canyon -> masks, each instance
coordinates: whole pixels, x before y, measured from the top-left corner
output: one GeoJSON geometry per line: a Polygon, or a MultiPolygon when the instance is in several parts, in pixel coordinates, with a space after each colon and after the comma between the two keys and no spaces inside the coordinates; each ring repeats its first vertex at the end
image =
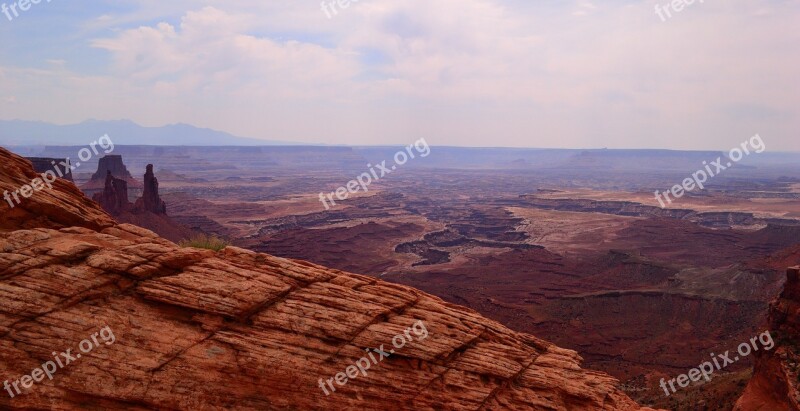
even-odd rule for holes
{"type": "MultiPolygon", "coordinates": [[[[742,395],[751,376],[753,361],[742,361],[707,384],[690,387],[684,394],[666,398],[656,384],[660,378],[684,373],[709,354],[742,342],[765,327],[770,302],[783,290],[786,268],[800,261],[800,170],[791,162],[771,161],[741,165],[707,187],[662,210],[648,188],[664,186],[709,154],[647,151],[492,150],[433,148],[430,163],[416,162],[326,212],[316,195],[342,185],[368,163],[392,156],[390,148],[291,147],[237,148],[148,147],[120,146],[115,150],[134,171],[152,163],[170,219],[188,229],[227,239],[236,247],[358,274],[366,279],[413,287],[478,313],[517,332],[538,337],[579,353],[586,367],[610,374],[620,392],[646,406],[679,410],[730,410],[742,395]]],[[[49,147],[42,155],[58,157],[74,148],[49,147]]],[[[77,183],[91,179],[89,173],[77,173],[77,183]]]]}
{"type": "MultiPolygon", "coordinates": [[[[58,403],[58,409],[78,409],[88,405],[110,409],[395,409],[411,405],[418,409],[583,409],[632,410],[643,409],[616,387],[616,381],[604,373],[582,370],[578,354],[528,334],[515,332],[472,311],[415,289],[298,260],[276,257],[230,246],[219,252],[177,246],[147,230],[117,222],[70,183],[60,179],[52,189],[30,199],[2,218],[0,269],[0,374],[13,380],[51,358],[50,352],[76,343],[94,329],[109,327],[117,337],[114,345],[88,355],[52,379],[14,397],[0,395],[0,406],[13,409],[44,409],[58,403]],[[423,344],[411,345],[372,371],[369,378],[354,380],[327,398],[318,387],[319,378],[333,374],[362,355],[366,347],[381,347],[414,321],[423,321],[431,335],[423,344]]],[[[34,176],[32,164],[0,147],[0,189],[9,189],[34,176]]]]}

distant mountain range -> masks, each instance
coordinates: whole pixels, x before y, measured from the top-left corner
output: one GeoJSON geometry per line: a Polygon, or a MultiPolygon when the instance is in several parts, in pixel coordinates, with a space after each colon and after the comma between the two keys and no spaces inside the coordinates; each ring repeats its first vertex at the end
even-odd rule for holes
{"type": "Polygon", "coordinates": [[[235,136],[225,132],[191,126],[186,124],[176,124],[159,127],[145,127],[128,120],[105,121],[89,120],[73,125],[57,125],[38,121],[0,120],[0,145],[9,146],[56,145],[82,146],[95,141],[103,135],[108,134],[114,144],[123,145],[216,146],[296,145],[297,143],[269,140],[260,140],[235,136]]]}

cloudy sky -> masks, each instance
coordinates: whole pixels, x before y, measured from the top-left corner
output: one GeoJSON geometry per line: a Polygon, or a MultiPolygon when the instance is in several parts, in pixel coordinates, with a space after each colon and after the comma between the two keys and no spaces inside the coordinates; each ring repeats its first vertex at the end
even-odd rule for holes
{"type": "Polygon", "coordinates": [[[800,150],[800,0],[698,0],[663,22],[654,7],[669,1],[441,0],[361,0],[344,9],[323,11],[319,0],[83,0],[54,0],[37,4],[10,20],[0,13],[0,120],[20,119],[69,124],[91,119],[129,119],[149,127],[182,122],[225,131],[245,137],[327,144],[401,144],[424,137],[433,145],[591,148],[729,149],[758,132],[771,150],[800,150]]]}

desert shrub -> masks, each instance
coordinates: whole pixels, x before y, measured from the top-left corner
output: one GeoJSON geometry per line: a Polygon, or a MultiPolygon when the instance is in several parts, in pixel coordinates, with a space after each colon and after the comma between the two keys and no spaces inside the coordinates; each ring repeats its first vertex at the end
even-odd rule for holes
{"type": "Polygon", "coordinates": [[[204,234],[199,234],[182,241],[178,244],[183,247],[189,247],[203,249],[208,249],[216,251],[220,251],[230,244],[225,240],[215,236],[211,236],[204,234]]]}

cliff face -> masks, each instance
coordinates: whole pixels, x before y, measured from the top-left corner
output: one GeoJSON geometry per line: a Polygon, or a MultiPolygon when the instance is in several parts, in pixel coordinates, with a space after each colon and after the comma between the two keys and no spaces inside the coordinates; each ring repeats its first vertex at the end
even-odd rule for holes
{"type": "Polygon", "coordinates": [[[758,217],[751,213],[745,212],[699,212],[688,209],[670,208],[662,208],[657,205],[649,205],[627,201],[602,201],[586,199],[572,199],[542,198],[535,195],[521,196],[521,201],[545,209],[550,209],[562,211],[593,212],[608,214],[630,216],[655,217],[675,219],[691,221],[705,227],[726,229],[735,226],[764,226],[770,224],[785,226],[796,226],[800,225],[797,220],[780,218],[758,217]]]}
{"type": "Polygon", "coordinates": [[[111,174],[123,179],[128,180],[133,178],[129,171],[127,169],[122,160],[122,155],[107,155],[99,159],[98,169],[91,179],[94,180],[101,180],[105,178],[106,174],[110,172],[111,174]]]}
{"type": "Polygon", "coordinates": [[[735,409],[741,411],[767,411],[800,410],[800,391],[798,387],[800,378],[800,267],[794,267],[787,270],[787,281],[781,295],[770,305],[769,316],[769,324],[770,332],[776,342],[776,348],[770,351],[759,351],[756,356],[753,375],[735,409]]]}
{"type": "MultiPolygon", "coordinates": [[[[43,173],[47,171],[51,171],[56,172],[56,169],[62,170],[58,167],[65,167],[60,164],[67,163],[69,159],[59,158],[28,157],[27,159],[32,163],[34,170],[38,173],[43,173]]],[[[71,170],[66,167],[63,178],[69,181],[74,182],[71,170]]]]}
{"type": "MultiPolygon", "coordinates": [[[[468,309],[444,302],[418,290],[303,262],[279,258],[231,247],[218,252],[180,247],[144,229],[114,222],[94,203],[84,198],[74,186],[63,182],[26,200],[12,219],[3,213],[0,231],[0,373],[12,386],[0,392],[0,408],[7,409],[165,409],[197,410],[334,409],[382,410],[427,409],[639,410],[639,406],[615,387],[617,381],[604,374],[581,369],[579,355],[532,336],[515,332],[468,309]],[[67,349],[84,355],[16,393],[14,383],[25,386],[25,377],[67,349]],[[113,332],[113,344],[104,337],[93,352],[77,350],[104,328],[113,332]],[[364,374],[351,367],[368,356],[380,358],[364,374]],[[403,334],[413,339],[400,349],[393,341],[403,334]],[[357,374],[342,385],[340,375],[357,374]],[[387,357],[377,351],[397,350],[387,357]]],[[[13,187],[31,178],[31,164],[0,148],[0,188],[13,187]]]]}
{"type": "Polygon", "coordinates": [[[103,191],[95,194],[92,199],[96,202],[106,211],[113,215],[117,215],[130,210],[130,204],[128,200],[128,195],[127,182],[121,179],[115,178],[110,171],[107,174],[103,191]]]}

